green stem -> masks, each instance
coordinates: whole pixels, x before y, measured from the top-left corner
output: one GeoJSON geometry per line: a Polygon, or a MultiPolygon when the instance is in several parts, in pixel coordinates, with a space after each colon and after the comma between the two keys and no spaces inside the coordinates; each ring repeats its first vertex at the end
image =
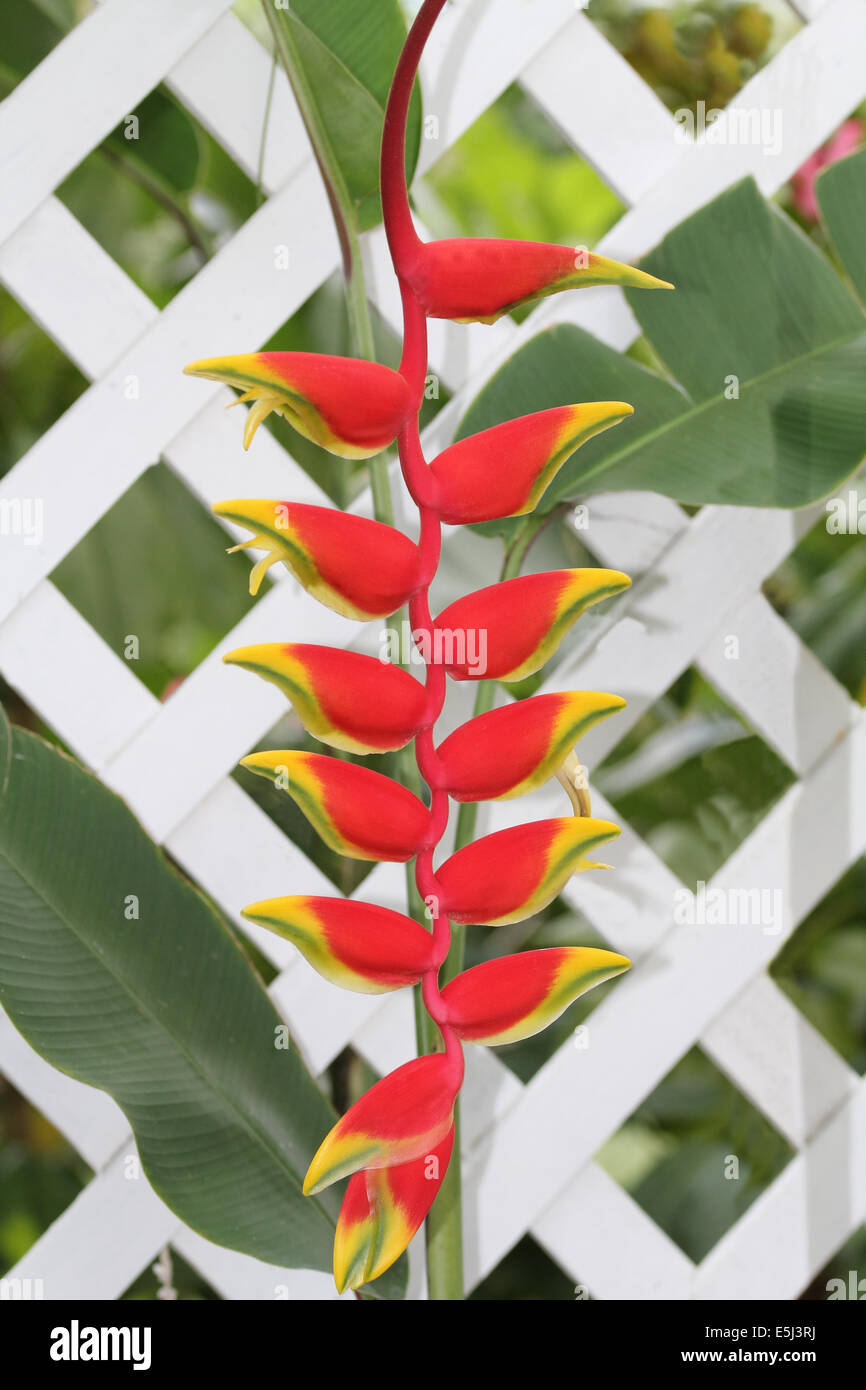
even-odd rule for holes
{"type": "Polygon", "coordinates": [[[263,184],[264,167],[267,139],[271,113],[277,66],[277,52],[275,47],[273,55],[267,91],[257,165],[256,178],[256,204],[258,208],[266,200],[263,184]]]}
{"type": "MultiPolygon", "coordinates": [[[[428,1293],[431,1300],[463,1300],[462,1177],[460,1158],[460,1101],[455,1106],[455,1140],[454,1155],[436,1200],[427,1219],[427,1255],[428,1293]]],[[[556,513],[539,516],[530,515],[518,529],[505,551],[500,577],[501,581],[517,576],[529,548],[556,513]]],[[[451,949],[439,973],[442,987],[463,970],[465,957],[465,926],[452,924],[451,949]]],[[[455,852],[474,840],[479,803],[463,802],[459,808],[455,837],[455,852]]],[[[493,679],[478,683],[472,718],[488,712],[493,706],[497,684],[493,679]]]]}
{"type": "MultiPolygon", "coordinates": [[[[274,38],[276,50],[297,101],[325,187],[340,243],[344,272],[350,333],[355,354],[368,360],[375,360],[374,334],[366,292],[361,255],[357,211],[319,110],[296,45],[292,28],[293,18],[288,11],[276,11],[271,0],[262,0],[263,9],[274,38]]],[[[387,524],[393,524],[394,517],[392,496],[388,474],[388,455],[383,453],[367,461],[368,465],[375,518],[387,524]]]]}

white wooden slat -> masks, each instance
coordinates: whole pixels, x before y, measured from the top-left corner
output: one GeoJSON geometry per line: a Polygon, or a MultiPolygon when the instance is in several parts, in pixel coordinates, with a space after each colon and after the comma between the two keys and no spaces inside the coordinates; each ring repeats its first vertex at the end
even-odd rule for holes
{"type": "Polygon", "coordinates": [[[574,13],[573,0],[535,0],[530,25],[523,0],[461,0],[446,7],[433,30],[425,51],[421,72],[425,98],[425,115],[438,118],[438,138],[422,140],[418,169],[420,175],[476,120],[522,70],[528,61],[566,25],[574,13]]]}
{"type": "MultiPolygon", "coordinates": [[[[804,772],[857,719],[858,706],[759,592],[753,593],[736,613],[732,613],[695,656],[699,669],[796,772],[804,772]]],[[[675,537],[684,535],[688,523],[680,509],[666,499],[644,494],[615,494],[590,501],[587,531],[581,533],[602,563],[639,575],[656,562],[675,537]]]]}
{"type": "Polygon", "coordinates": [[[760,594],[755,594],[699,653],[698,664],[702,673],[737,710],[742,712],[756,732],[798,772],[805,772],[859,719],[859,708],[844,689],[760,594]],[[738,648],[729,646],[731,636],[737,639],[738,648]],[[727,654],[732,651],[739,652],[733,659],[727,654]]]}
{"type": "Polygon", "coordinates": [[[92,379],[107,368],[159,315],[155,305],[124,273],[57,198],[48,197],[24,225],[0,246],[0,280],[81,370],[92,379]]]}
{"type": "MultiPolygon", "coordinates": [[[[666,548],[652,572],[617,601],[611,626],[589,650],[579,641],[546,681],[544,689],[578,688],[614,691],[628,699],[627,707],[589,733],[581,742],[581,757],[591,767],[597,764],[690,663],[710,632],[741,607],[753,590],[793,547],[809,521],[809,514],[708,507],[666,548]],[[728,562],[728,556],[735,551],[744,558],[734,569],[728,562]]],[[[493,807],[492,820],[497,826],[520,821],[516,802],[504,802],[493,807]]]]}
{"type": "Polygon", "coordinates": [[[532,1233],[549,1254],[576,1279],[576,1292],[584,1298],[586,1289],[594,1298],[622,1300],[689,1300],[696,1272],[691,1261],[598,1164],[587,1164],[565,1193],[533,1224],[532,1233]]]}
{"type": "Polygon", "coordinates": [[[189,1229],[181,1227],[172,1235],[172,1246],[224,1299],[251,1301],[355,1301],[351,1291],[339,1296],[331,1276],[319,1271],[282,1269],[251,1257],[216,1245],[189,1229]]]}
{"type": "Polygon", "coordinates": [[[98,771],[118,754],[133,732],[150,722],[160,704],[134,674],[134,663],[127,663],[107,645],[49,581],[42,581],[0,628],[0,668],[5,678],[52,728],[61,730],[65,742],[89,767],[98,771]]]}
{"type": "Polygon", "coordinates": [[[264,157],[261,167],[261,183],[266,192],[278,189],[312,160],[312,151],[297,104],[281,66],[275,73],[268,113],[268,90],[271,83],[272,60],[246,26],[230,12],[222,16],[168,74],[166,83],[252,180],[257,180],[263,147],[264,157]]]}
{"type": "Polygon", "coordinates": [[[188,0],[180,9],[174,0],[109,0],[73,29],[3,103],[0,112],[0,167],[6,194],[0,214],[0,243],[9,237],[95,145],[99,143],[229,7],[230,0],[188,0]],[[69,119],[70,105],[74,100],[74,119],[69,119]]]}
{"type": "Polygon", "coordinates": [[[853,1071],[772,981],[762,974],[703,1032],[700,1045],[794,1145],[802,1147],[846,1100],[856,1087],[858,1078],[853,1071]]]}
{"type": "Polygon", "coordinates": [[[678,128],[668,110],[622,56],[608,42],[586,15],[580,12],[524,70],[520,84],[550,116],[577,149],[588,160],[628,206],[635,205],[681,151],[674,137],[678,128]]]}
{"type": "Polygon", "coordinates": [[[0,483],[0,498],[49,498],[43,544],[24,548],[14,574],[0,586],[0,615],[4,616],[50,570],[185,425],[221,388],[215,384],[181,376],[184,363],[215,352],[254,349],[297,308],[329,269],[335,255],[335,232],[324,230],[325,198],[318,178],[311,169],[267,202],[176,297],[155,323],[95,386],[91,387],[0,483]],[[275,267],[274,247],[291,244],[291,264],[285,271],[275,267]],[[227,343],[227,323],[234,323],[227,343]]]}
{"type": "Polygon", "coordinates": [[[222,664],[222,656],[236,647],[286,638],[343,644],[351,628],[347,620],[320,605],[296,584],[279,584],[262,598],[194,671],[104,773],[106,782],[135,805],[137,815],[152,835],[161,841],[194,807],[219,778],[232,770],[241,754],[249,751],[263,729],[271,727],[287,710],[286,698],[269,682],[251,679],[249,672],[222,664]]]}
{"type": "MultiPolygon", "coordinates": [[[[331,506],[331,500],[318,484],[297,463],[267,429],[259,429],[249,451],[243,452],[242,441],[246,407],[234,408],[235,397],[227,389],[220,392],[181,429],[164,451],[164,458],[205,505],[234,498],[288,499],[314,505],[331,506]]],[[[236,539],[249,540],[249,531],[223,523],[236,539]]],[[[280,582],[287,573],[282,567],[276,567],[268,575],[273,582],[280,582]]]]}
{"type": "Polygon", "coordinates": [[[704,1259],[697,1274],[694,1297],[701,1299],[767,1300],[769,1288],[777,1299],[795,1299],[866,1217],[866,1085],[861,1081],[856,1091],[836,1114],[704,1259]]]}

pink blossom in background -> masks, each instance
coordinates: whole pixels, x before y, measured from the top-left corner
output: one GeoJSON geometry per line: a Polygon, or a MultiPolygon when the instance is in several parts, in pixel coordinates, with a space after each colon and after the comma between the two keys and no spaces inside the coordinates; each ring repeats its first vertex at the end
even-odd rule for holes
{"type": "Polygon", "coordinates": [[[853,152],[862,142],[866,128],[863,121],[852,117],[843,123],[827,143],[809,157],[792,176],[791,184],[795,206],[802,216],[812,221],[818,221],[819,211],[815,195],[815,184],[818,173],[824,168],[853,152]]]}

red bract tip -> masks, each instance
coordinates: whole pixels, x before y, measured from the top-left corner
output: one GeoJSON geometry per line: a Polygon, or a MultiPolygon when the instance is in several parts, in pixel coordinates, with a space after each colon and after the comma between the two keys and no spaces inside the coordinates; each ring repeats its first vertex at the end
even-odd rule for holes
{"type": "Polygon", "coordinates": [[[447,1171],[454,1143],[453,1125],[445,1139],[420,1158],[393,1167],[361,1170],[351,1177],[342,1203],[334,1245],[334,1276],[340,1294],[348,1287],[354,1289],[377,1278],[388,1269],[406,1248],[429,1212],[447,1171]]]}
{"type": "Polygon", "coordinates": [[[457,1072],[453,1059],[443,1054],[430,1054],[406,1063],[374,1085],[336,1124],[323,1142],[313,1159],[304,1182],[304,1193],[314,1193],[362,1168],[381,1168],[409,1162],[427,1154],[445,1139],[452,1126],[454,1101],[462,1079],[462,1066],[457,1072]]]}

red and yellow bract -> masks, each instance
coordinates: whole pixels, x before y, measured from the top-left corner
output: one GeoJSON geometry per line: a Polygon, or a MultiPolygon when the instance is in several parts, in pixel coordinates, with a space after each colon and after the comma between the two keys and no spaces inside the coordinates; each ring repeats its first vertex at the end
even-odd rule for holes
{"type": "Polygon", "coordinates": [[[454,1102],[463,1078],[462,1057],[458,1068],[454,1066],[455,1053],[425,1055],[407,1062],[380,1080],[341,1117],[321,1144],[310,1165],[304,1183],[304,1193],[315,1193],[358,1170],[389,1167],[423,1157],[445,1138],[452,1126],[454,1102]]]}
{"type": "Polygon", "coordinates": [[[574,1000],[591,988],[627,970],[631,963],[625,956],[598,948],[565,947],[532,950],[486,962],[463,972],[445,986],[442,997],[448,1022],[462,1040],[489,1045],[501,1045],[523,1040],[542,1030],[562,1014],[574,1000]]]}
{"type": "Polygon", "coordinates": [[[568,691],[535,696],[475,717],[454,731],[439,747],[436,753],[444,770],[444,778],[450,797],[459,802],[507,799],[528,793],[555,775],[579,738],[598,722],[624,707],[626,702],[619,696],[598,692],[568,691]]]}
{"type": "Polygon", "coordinates": [[[441,894],[441,910],[457,923],[503,925],[523,920],[549,905],[575,873],[603,866],[588,857],[603,844],[619,835],[619,828],[609,821],[574,816],[537,821],[492,833],[455,852],[436,872],[441,894]]]}
{"type": "Polygon", "coordinates": [[[341,898],[298,895],[257,902],[243,909],[243,916],[292,942],[319,974],[333,983],[355,992],[377,994],[416,984],[435,964],[432,936],[413,919],[381,906],[341,898]]]}
{"type": "Polygon", "coordinates": [[[387,1168],[362,1170],[351,1176],[340,1211],[334,1249],[334,1272],[337,1289],[341,1293],[347,1288],[356,1289],[385,1272],[406,1248],[426,1217],[446,1174],[454,1143],[453,1125],[445,1138],[427,1154],[410,1162],[387,1168]]]}
{"type": "Polygon", "coordinates": [[[294,750],[275,750],[251,754],[240,761],[244,767],[273,781],[277,787],[288,792],[325,842],[339,854],[363,860],[405,862],[416,856],[430,833],[430,812],[415,795],[387,776],[340,759],[294,750]]]}
{"type": "Polygon", "coordinates": [[[509,421],[454,443],[430,464],[433,503],[443,523],[454,524],[478,523],[531,512],[560,468],[584,442],[632,414],[634,408],[622,402],[605,402],[558,407],[509,421]]]}
{"type": "Polygon", "coordinates": [[[281,501],[249,500],[222,502],[212,507],[216,515],[254,531],[253,537],[238,548],[264,549],[266,554],[251,571],[250,592],[257,593],[263,575],[270,566],[281,561],[312,596],[341,615],[360,621],[389,615],[398,609],[419,586],[419,554],[416,545],[393,527],[365,518],[315,505],[281,501]]]}
{"type": "Polygon", "coordinates": [[[620,572],[606,569],[574,569],[519,576],[493,585],[456,600],[438,615],[434,626],[443,637],[439,644],[449,676],[456,680],[496,679],[508,682],[517,681],[537,671],[549,659],[571,626],[588,607],[629,587],[630,579],[620,572]],[[470,660],[483,651],[486,661],[470,660]],[[465,634],[462,642],[454,639],[465,634]]]}
{"type": "Polygon", "coordinates": [[[304,728],[321,741],[340,750],[361,754],[378,753],[400,749],[412,740],[423,722],[426,703],[425,688],[400,667],[384,663],[376,658],[338,648],[308,644],[267,643],[239,649],[226,654],[222,660],[254,672],[276,685],[290,700],[304,728]]]}
{"type": "Polygon", "coordinates": [[[332,453],[349,459],[368,458],[392,444],[412,405],[407,384],[402,375],[378,363],[357,359],[303,352],[265,351],[196,361],[185,367],[185,373],[218,381],[242,390],[239,402],[253,402],[244,430],[244,447],[248,449],[259,425],[272,411],[281,415],[303,436],[332,453]]]}

